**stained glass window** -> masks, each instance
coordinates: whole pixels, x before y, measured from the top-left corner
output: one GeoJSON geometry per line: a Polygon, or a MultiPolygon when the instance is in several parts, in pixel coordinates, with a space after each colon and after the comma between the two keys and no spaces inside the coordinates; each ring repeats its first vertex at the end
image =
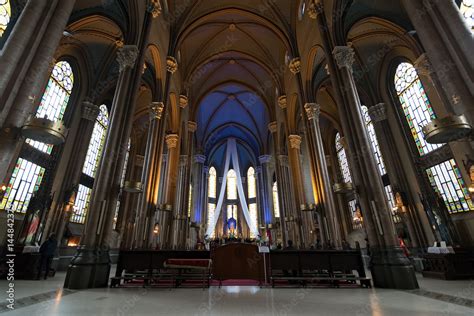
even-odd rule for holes
{"type": "Polygon", "coordinates": [[[114,222],[113,229],[115,229],[118,218],[119,211],[120,209],[122,194],[123,190],[122,189],[124,185],[125,181],[126,173],[128,165],[129,158],[130,152],[131,140],[129,139],[127,147],[127,150],[121,176],[120,187],[120,193],[119,198],[117,202],[114,218],[114,222]]]}
{"type": "MultiPolygon", "coordinates": [[[[366,125],[367,130],[372,147],[373,152],[378,168],[380,176],[384,176],[387,172],[384,163],[379,144],[376,135],[374,125],[372,121],[368,112],[368,108],[366,106],[362,106],[361,108],[364,118],[366,125]]],[[[391,210],[393,210],[395,205],[394,200],[393,192],[391,186],[385,186],[385,191],[391,210]]]]}
{"type": "Polygon", "coordinates": [[[343,178],[343,181],[346,183],[352,182],[352,180],[349,168],[346,152],[341,142],[341,137],[339,133],[337,133],[335,139],[335,143],[337,155],[341,173],[343,178]]]}
{"type": "Polygon", "coordinates": [[[435,191],[440,194],[446,205],[448,210],[451,214],[456,213],[470,211],[474,210],[474,205],[470,197],[469,192],[463,179],[459,169],[454,159],[451,159],[426,170],[431,184],[435,191]]]}
{"type": "Polygon", "coordinates": [[[230,200],[236,200],[237,198],[237,177],[235,171],[231,169],[231,170],[228,171],[227,178],[227,199],[230,200]]]}
{"type": "MultiPolygon", "coordinates": [[[[215,200],[217,196],[217,173],[215,168],[211,167],[209,170],[208,189],[208,195],[209,199],[208,204],[208,213],[207,217],[208,225],[212,225],[214,221],[216,205],[215,200]]],[[[215,236],[215,227],[214,229],[210,237],[210,238],[214,238],[215,236]]]]}
{"type": "MultiPolygon", "coordinates": [[[[74,78],[72,69],[69,63],[65,61],[59,61],[54,67],[40,104],[36,113],[36,117],[48,119],[52,121],[58,121],[62,120],[73,88],[74,78]]],[[[27,139],[26,142],[37,149],[46,153],[50,154],[54,145],[47,144],[29,139],[27,139]]]]}
{"type": "Polygon", "coordinates": [[[249,199],[256,198],[256,184],[255,169],[252,167],[251,166],[248,170],[247,175],[248,191],[248,195],[249,199]]]}
{"type": "MultiPolygon", "coordinates": [[[[250,219],[255,227],[258,227],[258,217],[256,199],[257,196],[256,181],[255,169],[252,167],[250,167],[247,172],[248,195],[249,199],[249,207],[250,219]]],[[[252,231],[249,238],[256,238],[257,236],[256,237],[252,231]]]]}
{"type": "Polygon", "coordinates": [[[422,128],[436,117],[424,88],[419,78],[415,68],[409,63],[404,62],[399,65],[396,71],[395,80],[395,87],[413,138],[419,153],[422,156],[442,146],[442,144],[431,144],[425,141],[422,128]]]}
{"type": "Polygon", "coordinates": [[[275,218],[280,218],[280,210],[279,201],[278,186],[276,180],[273,184],[273,189],[272,187],[273,194],[273,198],[274,214],[275,218]]]}
{"type": "Polygon", "coordinates": [[[192,200],[193,196],[192,198],[193,188],[192,183],[190,183],[189,188],[188,205],[188,210],[187,215],[189,219],[191,216],[192,210],[191,212],[192,208],[192,200]]]}
{"type": "Polygon", "coordinates": [[[463,0],[460,6],[460,10],[466,21],[466,22],[472,31],[474,32],[474,0],[463,0]]]}
{"type": "Polygon", "coordinates": [[[11,17],[11,8],[10,1],[8,0],[0,0],[0,38],[2,37],[10,21],[11,17]]]}
{"type": "Polygon", "coordinates": [[[78,190],[78,191],[73,209],[73,213],[70,219],[70,222],[83,224],[85,221],[86,216],[89,205],[90,198],[92,190],[86,186],[80,184],[78,190]]]}
{"type": "Polygon", "coordinates": [[[100,160],[102,154],[109,122],[108,119],[108,111],[106,105],[101,105],[99,114],[95,123],[90,143],[88,149],[85,161],[82,172],[87,175],[93,178],[95,177],[100,160]]]}
{"type": "Polygon", "coordinates": [[[45,169],[22,158],[18,158],[17,162],[3,198],[0,207],[2,210],[6,209],[18,212],[25,213],[33,193],[38,190],[44,175],[45,169]]]}

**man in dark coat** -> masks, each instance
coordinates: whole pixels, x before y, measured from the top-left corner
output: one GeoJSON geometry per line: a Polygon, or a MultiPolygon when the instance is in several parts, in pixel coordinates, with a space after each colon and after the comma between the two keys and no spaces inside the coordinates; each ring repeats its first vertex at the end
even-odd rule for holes
{"type": "Polygon", "coordinates": [[[40,261],[40,265],[37,277],[37,279],[40,279],[42,271],[44,270],[45,272],[44,279],[46,280],[50,270],[51,263],[53,259],[57,246],[57,242],[55,234],[51,234],[49,238],[41,245],[40,250],[41,257],[40,261]]]}

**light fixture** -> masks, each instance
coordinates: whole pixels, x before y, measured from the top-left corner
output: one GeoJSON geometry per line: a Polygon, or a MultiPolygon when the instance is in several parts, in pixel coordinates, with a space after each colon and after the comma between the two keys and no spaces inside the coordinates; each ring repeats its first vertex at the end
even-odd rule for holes
{"type": "Polygon", "coordinates": [[[5,192],[7,188],[7,187],[4,183],[2,186],[1,184],[0,190],[1,192],[5,192]]]}

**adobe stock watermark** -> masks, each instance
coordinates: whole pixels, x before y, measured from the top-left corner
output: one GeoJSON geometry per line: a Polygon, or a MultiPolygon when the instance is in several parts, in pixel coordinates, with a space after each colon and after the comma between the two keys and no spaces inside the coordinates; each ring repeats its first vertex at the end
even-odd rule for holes
{"type": "Polygon", "coordinates": [[[15,307],[15,263],[14,242],[15,231],[14,226],[14,211],[10,207],[7,211],[7,221],[6,225],[7,231],[7,242],[6,266],[8,267],[6,280],[8,281],[6,293],[7,295],[6,299],[7,303],[6,307],[12,311],[15,307]]]}

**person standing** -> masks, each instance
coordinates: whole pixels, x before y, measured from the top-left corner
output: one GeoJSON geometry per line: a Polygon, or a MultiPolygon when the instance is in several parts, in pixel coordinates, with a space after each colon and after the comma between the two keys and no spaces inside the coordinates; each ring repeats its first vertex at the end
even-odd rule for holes
{"type": "Polygon", "coordinates": [[[40,249],[40,253],[41,257],[40,260],[40,264],[38,272],[37,279],[40,279],[43,268],[45,271],[44,279],[46,280],[49,273],[51,264],[57,247],[57,242],[55,234],[51,234],[49,238],[41,245],[40,249]]]}

